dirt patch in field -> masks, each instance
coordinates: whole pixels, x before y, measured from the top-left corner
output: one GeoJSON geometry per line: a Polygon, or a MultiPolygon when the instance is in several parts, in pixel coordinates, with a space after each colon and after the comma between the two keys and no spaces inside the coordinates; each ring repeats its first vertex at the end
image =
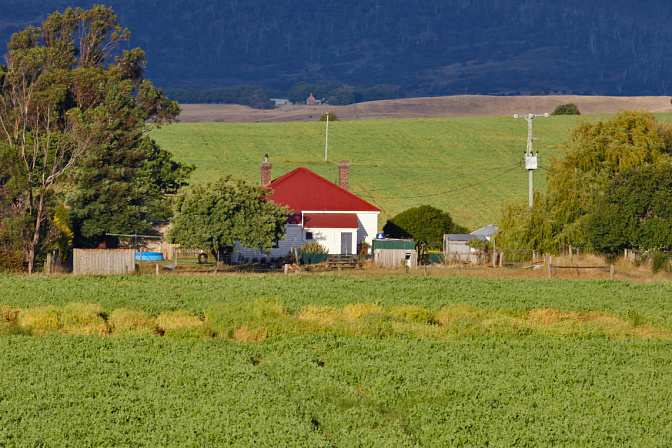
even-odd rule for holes
{"type": "Polygon", "coordinates": [[[656,113],[672,112],[671,96],[649,97],[620,97],[564,95],[552,96],[498,96],[476,95],[459,95],[443,97],[399,99],[361,103],[347,106],[310,106],[300,105],[282,106],[268,110],[255,110],[246,106],[211,104],[181,104],[182,112],[179,117],[180,121],[187,123],[204,122],[284,122],[317,121],[322,114],[332,110],[341,120],[407,118],[506,116],[518,113],[550,113],[560,104],[575,103],[583,114],[612,114],[620,109],[647,110],[656,113]]]}

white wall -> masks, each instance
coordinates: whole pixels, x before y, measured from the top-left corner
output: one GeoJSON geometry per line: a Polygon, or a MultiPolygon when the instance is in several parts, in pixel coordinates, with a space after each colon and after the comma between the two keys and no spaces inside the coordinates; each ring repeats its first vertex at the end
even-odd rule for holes
{"type": "Polygon", "coordinates": [[[269,255],[255,249],[243,248],[238,242],[236,245],[236,252],[233,257],[233,262],[241,262],[243,257],[245,260],[258,259],[266,259],[284,257],[289,254],[292,248],[299,249],[304,243],[303,237],[304,233],[302,227],[297,224],[286,224],[286,230],[285,239],[278,242],[278,248],[272,248],[269,255]]]}
{"type": "Polygon", "coordinates": [[[327,248],[330,254],[341,254],[341,233],[352,233],[352,253],[355,254],[357,250],[357,235],[358,229],[330,228],[322,228],[320,229],[309,229],[313,234],[313,241],[317,242],[327,248]]]}
{"type": "MultiPolygon", "coordinates": [[[[243,258],[246,260],[284,257],[289,254],[292,248],[299,249],[303,244],[315,241],[327,248],[330,254],[341,254],[341,233],[348,232],[353,233],[352,248],[353,254],[357,252],[358,246],[363,240],[371,244],[378,230],[378,212],[350,212],[357,214],[359,229],[340,229],[326,228],[304,229],[298,224],[287,224],[285,241],[279,241],[278,248],[272,248],[269,256],[255,249],[242,248],[238,242],[233,258],[233,262],[240,262],[243,258]],[[306,240],[304,234],[309,231],[313,233],[313,240],[306,240]]],[[[307,212],[303,213],[325,213],[323,212],[307,212]]],[[[349,213],[340,211],[330,213],[349,213]]]]}
{"type": "Polygon", "coordinates": [[[378,220],[379,212],[357,212],[358,219],[359,229],[357,233],[357,242],[358,244],[364,241],[371,245],[374,238],[375,240],[375,236],[378,231],[378,220]]]}

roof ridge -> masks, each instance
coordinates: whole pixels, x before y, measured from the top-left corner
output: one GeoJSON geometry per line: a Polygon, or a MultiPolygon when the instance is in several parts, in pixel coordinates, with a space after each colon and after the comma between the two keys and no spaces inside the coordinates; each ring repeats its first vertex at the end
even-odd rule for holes
{"type": "MultiPolygon", "coordinates": [[[[333,182],[332,182],[309,169],[305,167],[298,167],[273,180],[267,186],[273,190],[274,190],[289,180],[300,174],[304,174],[328,187],[337,191],[342,194],[344,194],[350,199],[360,203],[363,207],[369,211],[376,211],[380,212],[380,209],[374,206],[348,190],[333,182]]],[[[268,197],[272,200],[273,193],[268,197]]]]}

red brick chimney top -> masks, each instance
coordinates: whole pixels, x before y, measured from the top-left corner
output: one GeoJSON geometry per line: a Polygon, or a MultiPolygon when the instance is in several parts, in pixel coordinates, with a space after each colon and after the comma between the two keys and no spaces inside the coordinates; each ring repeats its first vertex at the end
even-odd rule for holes
{"type": "Polygon", "coordinates": [[[350,165],[349,161],[345,160],[338,161],[339,175],[339,186],[349,191],[349,169],[350,165]]]}

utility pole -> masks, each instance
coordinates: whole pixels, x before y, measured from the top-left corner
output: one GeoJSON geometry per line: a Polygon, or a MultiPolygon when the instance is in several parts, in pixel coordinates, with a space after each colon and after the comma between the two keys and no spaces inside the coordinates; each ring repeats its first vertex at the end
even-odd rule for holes
{"type": "Polygon", "coordinates": [[[526,119],[528,123],[528,134],[526,152],[524,153],[525,167],[529,173],[529,208],[533,211],[534,174],[534,170],[538,169],[538,152],[533,155],[533,139],[532,128],[533,120],[537,117],[549,117],[549,113],[541,114],[534,114],[530,113],[525,115],[514,114],[514,119],[521,117],[526,119]]]}
{"type": "Polygon", "coordinates": [[[325,147],[325,162],[329,161],[328,160],[328,139],[329,119],[329,114],[327,111],[326,116],[326,128],[325,147]]]}

